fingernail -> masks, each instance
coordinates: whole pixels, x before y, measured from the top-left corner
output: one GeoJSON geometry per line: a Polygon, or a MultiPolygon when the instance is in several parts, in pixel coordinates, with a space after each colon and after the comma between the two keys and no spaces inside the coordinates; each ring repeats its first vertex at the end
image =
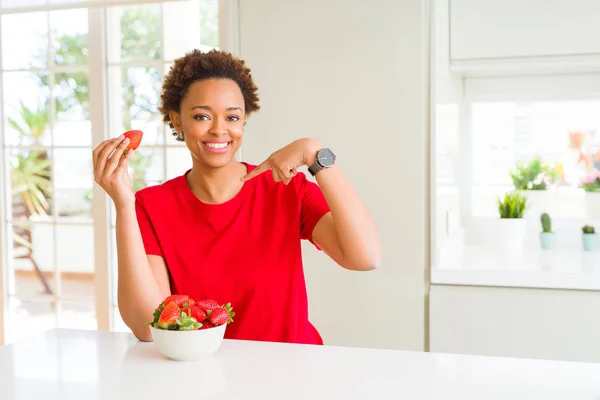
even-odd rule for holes
{"type": "Polygon", "coordinates": [[[117,139],[122,140],[124,137],[124,135],[122,135],[117,138],[117,139]]]}
{"type": "Polygon", "coordinates": [[[125,138],[125,140],[123,142],[127,143],[128,142],[131,140],[129,138],[125,138]]]}

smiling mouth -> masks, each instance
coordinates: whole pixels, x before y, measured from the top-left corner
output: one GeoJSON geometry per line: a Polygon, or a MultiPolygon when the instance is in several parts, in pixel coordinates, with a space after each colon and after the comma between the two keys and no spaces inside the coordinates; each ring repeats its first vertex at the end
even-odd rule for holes
{"type": "Polygon", "coordinates": [[[204,145],[210,148],[217,149],[222,149],[227,147],[230,143],[231,142],[222,142],[218,143],[212,142],[203,142],[204,145]]]}
{"type": "Polygon", "coordinates": [[[227,151],[228,148],[231,144],[231,142],[202,142],[203,146],[209,151],[215,153],[221,153],[227,151]]]}

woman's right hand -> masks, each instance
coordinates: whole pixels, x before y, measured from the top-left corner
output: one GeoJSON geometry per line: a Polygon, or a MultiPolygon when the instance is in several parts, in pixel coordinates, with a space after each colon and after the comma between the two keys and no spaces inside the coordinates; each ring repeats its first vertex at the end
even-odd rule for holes
{"type": "Polygon", "coordinates": [[[130,140],[122,135],[120,137],[106,140],[99,144],[93,151],[93,165],[95,182],[99,184],[112,199],[117,209],[130,206],[136,202],[131,180],[128,173],[128,161],[133,153],[131,149],[125,156],[123,154],[130,140]]]}

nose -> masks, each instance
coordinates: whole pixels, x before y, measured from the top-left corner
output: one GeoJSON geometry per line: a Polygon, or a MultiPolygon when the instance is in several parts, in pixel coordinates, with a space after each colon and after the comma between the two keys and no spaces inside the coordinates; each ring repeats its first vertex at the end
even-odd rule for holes
{"type": "Polygon", "coordinates": [[[210,130],[210,133],[215,136],[220,136],[225,135],[227,134],[227,130],[224,122],[223,120],[222,122],[220,118],[215,118],[210,130]]]}

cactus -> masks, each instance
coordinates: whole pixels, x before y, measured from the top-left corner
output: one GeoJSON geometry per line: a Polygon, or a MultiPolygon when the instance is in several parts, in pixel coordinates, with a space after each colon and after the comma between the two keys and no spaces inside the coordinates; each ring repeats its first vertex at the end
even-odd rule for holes
{"type": "Polygon", "coordinates": [[[542,214],[541,215],[541,221],[543,232],[548,233],[552,233],[551,218],[548,213],[544,213],[542,214]]]}
{"type": "Polygon", "coordinates": [[[595,229],[594,227],[589,225],[586,225],[582,227],[582,230],[584,234],[593,234],[595,233],[595,229]]]}

